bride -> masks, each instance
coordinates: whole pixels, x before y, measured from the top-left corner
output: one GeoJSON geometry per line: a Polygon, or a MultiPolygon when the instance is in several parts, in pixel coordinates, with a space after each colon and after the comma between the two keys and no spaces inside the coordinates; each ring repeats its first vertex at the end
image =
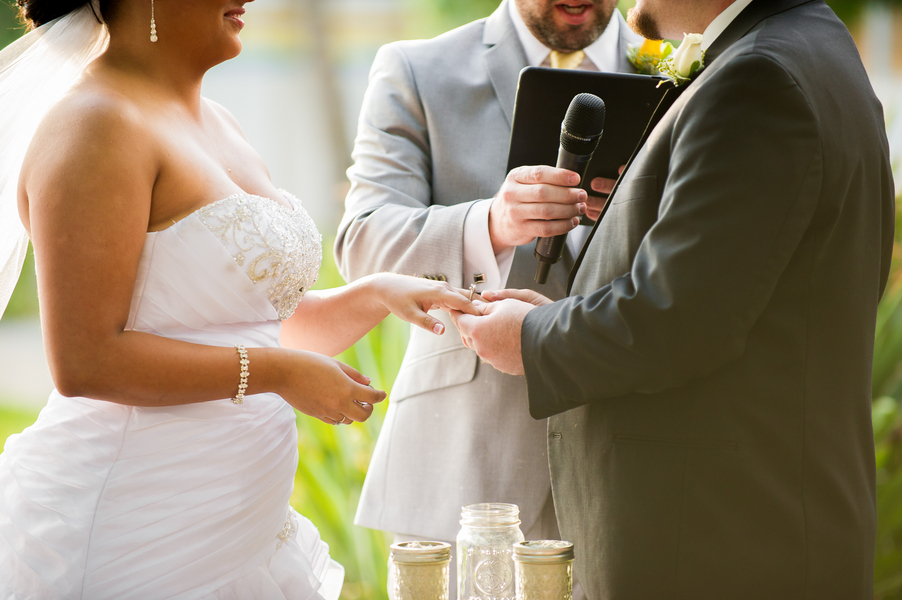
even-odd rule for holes
{"type": "MultiPolygon", "coordinates": [[[[21,239],[4,216],[15,205],[35,249],[43,333],[56,389],[35,425],[9,440],[0,461],[0,598],[59,599],[191,598],[336,599],[343,575],[314,526],[288,506],[298,458],[294,409],[334,425],[365,421],[386,393],[372,389],[366,376],[329,357],[345,350],[390,312],[441,335],[443,323],[426,312],[434,308],[476,311],[462,293],[446,284],[386,273],[326,292],[309,292],[321,260],[321,237],[295,197],[272,186],[267,170],[227,111],[200,96],[202,77],[209,68],[239,54],[244,0],[18,0],[24,17],[36,30],[0,54],[0,101],[3,105],[0,177],[0,239],[7,243],[0,264],[14,263],[21,239]],[[278,344],[283,322],[296,350],[278,344]]],[[[0,272],[8,284],[11,269],[0,272]]]]}

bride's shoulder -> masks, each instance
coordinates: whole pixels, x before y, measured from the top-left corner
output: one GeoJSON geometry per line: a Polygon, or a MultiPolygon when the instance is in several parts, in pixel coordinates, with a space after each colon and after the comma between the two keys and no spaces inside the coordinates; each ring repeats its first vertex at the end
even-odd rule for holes
{"type": "Polygon", "coordinates": [[[116,169],[135,175],[140,171],[154,168],[160,148],[152,127],[141,110],[124,95],[94,86],[77,85],[50,110],[39,125],[29,145],[21,173],[22,181],[28,181],[31,173],[45,179],[73,172],[97,173],[100,168],[116,169]]]}
{"type": "Polygon", "coordinates": [[[50,133],[56,137],[62,134],[74,140],[88,142],[96,137],[123,136],[133,139],[153,135],[153,129],[149,125],[146,114],[135,101],[126,95],[115,90],[93,85],[77,85],[52,108],[39,126],[38,133],[50,133]]]}

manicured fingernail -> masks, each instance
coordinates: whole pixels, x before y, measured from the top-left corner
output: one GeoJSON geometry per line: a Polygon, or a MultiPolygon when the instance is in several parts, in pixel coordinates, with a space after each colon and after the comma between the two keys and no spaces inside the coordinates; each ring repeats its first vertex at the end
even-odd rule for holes
{"type": "Polygon", "coordinates": [[[585,214],[587,210],[587,204],[583,203],[579,203],[581,204],[578,204],[578,207],[580,214],[585,214]]]}
{"type": "Polygon", "coordinates": [[[571,185],[576,185],[579,181],[579,176],[575,173],[570,175],[568,180],[571,185]]]}
{"type": "Polygon", "coordinates": [[[433,330],[434,334],[441,335],[444,331],[444,325],[440,322],[439,322],[434,325],[433,330]]]}
{"type": "Polygon", "coordinates": [[[580,221],[580,219],[575,217],[572,220],[573,227],[577,227],[579,225],[580,221]]]}

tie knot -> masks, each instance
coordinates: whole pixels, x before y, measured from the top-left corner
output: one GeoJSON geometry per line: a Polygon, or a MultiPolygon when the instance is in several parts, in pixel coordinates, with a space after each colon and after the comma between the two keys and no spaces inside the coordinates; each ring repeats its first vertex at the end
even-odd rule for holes
{"type": "Polygon", "coordinates": [[[553,68],[566,69],[574,69],[578,68],[585,58],[585,52],[581,50],[578,50],[574,52],[564,53],[554,50],[552,50],[550,54],[550,63],[553,68]]]}

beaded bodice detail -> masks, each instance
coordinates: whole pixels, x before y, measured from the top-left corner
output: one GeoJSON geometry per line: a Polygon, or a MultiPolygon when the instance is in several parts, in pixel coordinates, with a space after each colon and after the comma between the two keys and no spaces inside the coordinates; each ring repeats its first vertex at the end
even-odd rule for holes
{"type": "Polygon", "coordinates": [[[313,221],[294,196],[282,190],[286,199],[293,205],[293,210],[268,198],[244,193],[234,195],[204,207],[197,214],[204,226],[222,242],[236,263],[247,275],[254,284],[262,289],[282,320],[291,317],[303,296],[316,282],[322,259],[322,238],[313,221]]]}

